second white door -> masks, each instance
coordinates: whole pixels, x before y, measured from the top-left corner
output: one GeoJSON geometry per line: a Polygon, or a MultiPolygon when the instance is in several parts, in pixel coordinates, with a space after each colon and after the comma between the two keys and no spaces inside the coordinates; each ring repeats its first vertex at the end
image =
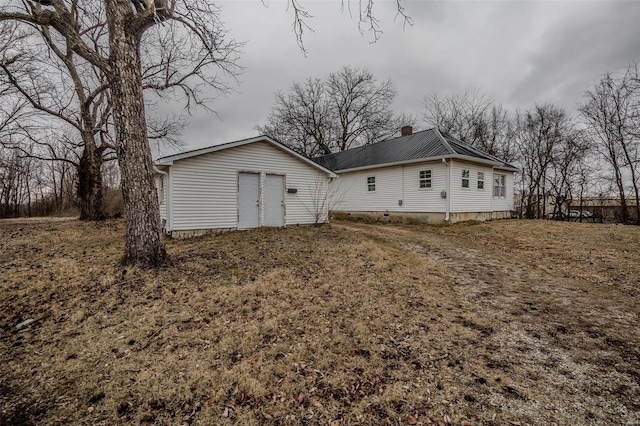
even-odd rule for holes
{"type": "Polygon", "coordinates": [[[272,227],[281,227],[285,225],[285,214],[284,191],[285,187],[284,180],[284,176],[272,174],[266,174],[265,197],[265,208],[264,225],[272,227]]]}

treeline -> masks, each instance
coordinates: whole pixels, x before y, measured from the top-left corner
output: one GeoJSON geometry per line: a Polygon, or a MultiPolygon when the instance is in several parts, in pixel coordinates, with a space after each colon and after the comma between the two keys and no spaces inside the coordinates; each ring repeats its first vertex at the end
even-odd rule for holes
{"type": "MultiPolygon", "coordinates": [[[[78,196],[78,172],[75,163],[78,159],[73,157],[73,152],[66,152],[67,159],[47,158],[42,151],[37,156],[33,147],[25,147],[24,151],[0,147],[0,218],[32,217],[41,216],[76,216],[80,214],[79,205],[81,201],[78,196]]],[[[107,217],[118,217],[122,215],[123,207],[119,173],[116,162],[111,161],[103,163],[101,172],[104,197],[102,209],[107,217]]]]}
{"type": "MultiPolygon", "coordinates": [[[[575,116],[553,104],[536,104],[527,109],[511,111],[479,91],[443,96],[433,94],[425,96],[421,122],[416,116],[395,113],[392,106],[397,91],[390,80],[380,82],[367,70],[345,67],[323,80],[310,78],[303,83],[295,83],[288,92],[278,92],[269,119],[258,130],[286,144],[300,153],[312,157],[380,141],[397,135],[401,125],[436,127],[477,148],[519,167],[515,182],[516,204],[513,209],[524,218],[566,217],[572,205],[581,205],[586,200],[618,200],[617,221],[640,224],[640,81],[637,63],[619,72],[608,73],[587,89],[575,116]]],[[[82,173],[86,168],[86,144],[74,143],[69,139],[54,142],[40,139],[37,143],[10,144],[5,141],[0,148],[0,217],[76,214],[82,211],[82,173]]],[[[122,211],[122,200],[119,188],[119,174],[112,150],[97,150],[102,160],[89,162],[100,167],[99,179],[101,207],[96,210],[107,216],[119,215],[122,211]]]]}
{"type": "Polygon", "coordinates": [[[402,125],[436,127],[477,148],[519,167],[522,171],[516,175],[516,212],[524,218],[567,217],[572,204],[582,204],[588,197],[603,200],[618,199],[620,206],[616,219],[623,222],[640,224],[639,182],[640,172],[640,89],[638,64],[632,64],[620,72],[608,73],[588,88],[574,115],[551,103],[535,104],[526,109],[512,111],[478,91],[442,96],[434,94],[425,96],[421,124],[415,116],[394,113],[392,106],[397,91],[390,80],[379,82],[368,70],[344,67],[324,80],[309,77],[304,83],[296,83],[286,92],[277,92],[271,113],[266,123],[257,129],[305,155],[316,156],[377,142],[398,134],[402,125]]]}

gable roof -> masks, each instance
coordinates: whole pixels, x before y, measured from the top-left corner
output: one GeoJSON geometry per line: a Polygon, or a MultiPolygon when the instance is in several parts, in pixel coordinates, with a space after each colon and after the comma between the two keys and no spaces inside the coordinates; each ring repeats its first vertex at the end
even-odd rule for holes
{"type": "Polygon", "coordinates": [[[292,150],[288,147],[273,139],[265,135],[259,136],[212,146],[193,150],[167,156],[161,157],[154,161],[155,166],[170,166],[176,161],[227,149],[245,145],[257,142],[266,142],[294,157],[306,163],[312,167],[318,169],[332,177],[337,177],[333,171],[314,161],[292,150]]]}
{"type": "Polygon", "coordinates": [[[407,163],[422,160],[434,160],[446,158],[456,158],[488,164],[509,170],[518,171],[516,167],[480,150],[476,149],[446,133],[441,132],[437,129],[433,128],[408,135],[327,155],[312,159],[319,164],[329,169],[336,171],[371,168],[386,165],[407,163]]]}

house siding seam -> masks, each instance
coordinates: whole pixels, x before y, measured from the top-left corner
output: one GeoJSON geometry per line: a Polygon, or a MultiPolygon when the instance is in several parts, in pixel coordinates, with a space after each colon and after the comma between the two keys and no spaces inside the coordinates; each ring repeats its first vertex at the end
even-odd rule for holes
{"type": "MultiPolygon", "coordinates": [[[[238,173],[242,171],[261,173],[261,194],[264,189],[264,181],[266,174],[285,175],[285,188],[297,188],[297,194],[285,194],[285,224],[311,224],[316,222],[314,212],[317,201],[326,198],[328,178],[322,171],[309,165],[266,142],[256,142],[223,150],[175,161],[171,168],[172,194],[171,201],[172,231],[196,229],[237,228],[238,173]],[[311,191],[317,187],[317,196],[311,191]]],[[[264,211],[264,200],[261,202],[261,224],[264,211]]],[[[326,221],[328,215],[324,211],[320,220],[326,221]]]]}

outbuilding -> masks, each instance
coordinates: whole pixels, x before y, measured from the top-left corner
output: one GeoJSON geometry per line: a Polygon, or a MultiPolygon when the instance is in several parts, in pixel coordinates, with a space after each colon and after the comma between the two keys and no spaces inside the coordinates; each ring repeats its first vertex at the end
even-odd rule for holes
{"type": "Polygon", "coordinates": [[[325,223],[328,219],[328,184],[337,174],[266,136],[260,136],[159,158],[155,161],[156,183],[160,204],[160,215],[165,231],[176,238],[199,235],[211,230],[247,229],[262,227],[280,227],[292,225],[325,223]]]}

